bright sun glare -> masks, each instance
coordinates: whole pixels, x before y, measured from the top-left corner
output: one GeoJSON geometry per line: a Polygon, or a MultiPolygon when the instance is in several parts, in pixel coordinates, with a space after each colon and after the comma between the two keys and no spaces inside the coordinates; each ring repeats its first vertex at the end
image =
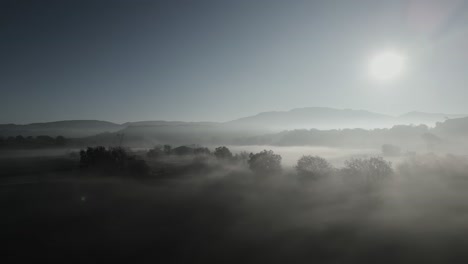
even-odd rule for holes
{"type": "Polygon", "coordinates": [[[400,75],[404,68],[405,60],[404,56],[396,52],[392,51],[388,51],[375,55],[370,62],[370,73],[372,77],[378,80],[389,80],[397,78],[400,75]]]}

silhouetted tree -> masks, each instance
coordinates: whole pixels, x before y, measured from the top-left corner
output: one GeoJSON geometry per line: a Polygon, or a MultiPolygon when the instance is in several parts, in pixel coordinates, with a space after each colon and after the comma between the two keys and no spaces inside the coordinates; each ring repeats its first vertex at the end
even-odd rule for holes
{"type": "Polygon", "coordinates": [[[210,155],[211,153],[211,152],[208,148],[204,147],[198,147],[194,149],[194,154],[197,155],[210,155]]]}
{"type": "Polygon", "coordinates": [[[233,156],[231,152],[227,147],[223,146],[219,147],[217,147],[214,152],[215,157],[217,157],[219,159],[231,159],[233,156]]]}
{"type": "Polygon", "coordinates": [[[239,153],[234,155],[233,159],[235,159],[233,160],[239,163],[247,164],[248,161],[250,157],[249,158],[249,153],[245,152],[247,151],[243,151],[239,153]]]}
{"type": "Polygon", "coordinates": [[[148,151],[147,156],[147,157],[152,158],[156,158],[161,156],[165,153],[164,152],[162,148],[162,146],[158,145],[154,147],[148,151]]]}
{"type": "Polygon", "coordinates": [[[171,155],[172,153],[172,146],[168,145],[164,145],[163,148],[164,153],[167,155],[171,155]]]}
{"type": "Polygon", "coordinates": [[[92,169],[107,173],[113,173],[122,172],[127,173],[133,176],[139,176],[148,174],[149,168],[144,160],[139,160],[134,156],[130,156],[124,148],[120,147],[116,147],[107,149],[101,146],[89,147],[85,150],[80,150],[80,167],[87,169],[92,169]]]}
{"type": "Polygon", "coordinates": [[[31,136],[26,137],[19,135],[15,137],[11,136],[6,139],[4,137],[1,145],[2,147],[13,148],[30,148],[53,147],[61,147],[66,145],[67,139],[62,136],[58,136],[54,138],[49,136],[43,135],[35,137],[31,136]]]}
{"type": "Polygon", "coordinates": [[[250,169],[254,172],[258,174],[268,174],[275,173],[281,170],[281,159],[282,159],[280,155],[276,154],[271,150],[262,150],[264,151],[254,154],[251,153],[248,162],[250,169]]]}
{"type": "Polygon", "coordinates": [[[385,161],[382,157],[374,157],[367,159],[357,159],[355,158],[345,161],[345,167],[342,169],[346,176],[351,177],[362,177],[367,183],[371,183],[379,181],[387,178],[393,174],[393,170],[390,162],[385,161]]]}
{"type": "Polygon", "coordinates": [[[127,161],[127,171],[130,173],[142,176],[148,175],[150,172],[150,168],[144,160],[138,159],[134,157],[130,157],[127,161]]]}
{"type": "Polygon", "coordinates": [[[317,179],[321,177],[327,176],[331,174],[333,170],[333,166],[325,159],[318,156],[302,156],[298,161],[296,167],[297,172],[299,176],[312,178],[313,179],[317,179]]]}
{"type": "Polygon", "coordinates": [[[182,156],[185,155],[190,155],[194,153],[194,150],[192,148],[185,146],[180,146],[173,149],[172,148],[172,152],[173,154],[182,156]]]}

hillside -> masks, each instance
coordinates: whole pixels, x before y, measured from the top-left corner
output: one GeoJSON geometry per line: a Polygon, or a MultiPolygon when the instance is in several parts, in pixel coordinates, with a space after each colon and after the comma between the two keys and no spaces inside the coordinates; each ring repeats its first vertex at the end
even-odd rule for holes
{"type": "Polygon", "coordinates": [[[35,123],[23,125],[9,124],[0,124],[0,136],[4,136],[4,137],[21,135],[24,136],[32,136],[45,135],[52,136],[79,137],[83,137],[90,136],[106,132],[115,132],[125,127],[121,125],[105,121],[91,120],[71,120],[67,121],[61,121],[41,123],[35,123]]]}
{"type": "Polygon", "coordinates": [[[390,128],[396,125],[423,124],[433,127],[438,122],[442,122],[448,119],[456,117],[460,117],[464,115],[451,115],[440,113],[411,112],[396,117],[363,110],[339,109],[320,107],[296,108],[288,111],[278,111],[266,112],[222,123],[212,122],[153,121],[128,122],[123,124],[117,124],[105,121],[91,120],[74,120],[22,125],[10,124],[0,125],[0,136],[6,137],[19,135],[26,136],[36,136],[41,135],[73,137],[88,137],[107,132],[122,132],[129,138],[153,142],[170,141],[174,140],[193,143],[197,141],[204,142],[221,142],[226,139],[235,140],[248,136],[256,136],[271,133],[276,133],[287,130],[304,129],[316,129],[321,130],[357,128],[363,129],[390,128]]]}
{"type": "Polygon", "coordinates": [[[356,128],[370,129],[377,128],[389,128],[395,125],[416,124],[414,125],[424,124],[430,126],[434,126],[436,122],[442,122],[448,117],[461,117],[464,115],[451,115],[440,113],[435,114],[431,113],[417,112],[410,112],[396,117],[363,110],[341,109],[318,107],[309,107],[307,108],[300,108],[287,111],[266,112],[238,119],[225,123],[227,125],[237,127],[243,127],[262,128],[271,131],[277,131],[296,129],[333,129],[356,128]]]}

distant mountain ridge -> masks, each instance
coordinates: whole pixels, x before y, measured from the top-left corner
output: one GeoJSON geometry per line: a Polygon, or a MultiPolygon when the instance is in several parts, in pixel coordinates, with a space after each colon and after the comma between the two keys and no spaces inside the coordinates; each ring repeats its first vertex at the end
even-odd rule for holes
{"type": "Polygon", "coordinates": [[[138,121],[136,122],[127,122],[121,125],[125,127],[147,126],[172,126],[191,125],[216,125],[220,123],[214,122],[193,122],[173,121],[138,121]]]}
{"type": "Polygon", "coordinates": [[[376,123],[380,126],[388,126],[389,121],[394,117],[363,110],[339,109],[320,107],[310,107],[306,108],[299,108],[286,111],[265,112],[227,122],[228,125],[240,126],[259,127],[274,131],[290,129],[299,129],[303,128],[308,129],[312,128],[323,129],[358,127],[366,126],[371,122],[376,123]]]}
{"type": "Polygon", "coordinates": [[[388,128],[395,125],[414,124],[425,124],[432,127],[438,122],[443,122],[448,119],[464,117],[468,115],[456,115],[440,113],[411,112],[398,116],[391,116],[363,110],[341,109],[322,107],[308,107],[306,108],[298,108],[287,111],[279,111],[263,112],[256,115],[241,118],[226,122],[194,122],[172,121],[149,121],[129,122],[121,124],[96,120],[74,120],[27,124],[23,125],[9,124],[0,124],[0,136],[4,137],[21,135],[26,136],[36,136],[41,135],[73,137],[85,137],[108,132],[111,133],[120,131],[135,134],[143,133],[148,135],[161,128],[168,133],[175,133],[179,127],[183,127],[188,133],[194,129],[199,133],[210,131],[214,138],[216,133],[228,131],[238,133],[250,131],[257,134],[297,129],[320,129],[324,130],[331,129],[358,128],[370,129],[377,128],[388,128]]]}
{"type": "Polygon", "coordinates": [[[73,137],[84,137],[106,132],[115,132],[124,128],[124,126],[110,122],[95,120],[68,120],[66,121],[61,121],[38,123],[34,123],[22,125],[10,124],[0,124],[0,136],[15,136],[19,135],[26,136],[37,136],[41,135],[73,137]]]}
{"type": "Polygon", "coordinates": [[[398,116],[398,120],[409,122],[413,122],[413,124],[416,119],[425,124],[430,123],[442,122],[449,119],[456,118],[462,118],[467,116],[468,115],[456,114],[434,113],[429,113],[416,111],[412,111],[407,113],[400,116],[398,116]]]}
{"type": "Polygon", "coordinates": [[[398,116],[393,116],[381,114],[364,110],[342,109],[338,109],[322,107],[309,107],[305,108],[299,108],[286,111],[265,112],[227,122],[226,124],[235,126],[262,127],[274,131],[296,129],[331,129],[354,128],[372,129],[375,128],[388,128],[395,125],[412,124],[425,124],[429,126],[435,126],[436,122],[442,122],[450,118],[458,118],[467,116],[465,115],[458,115],[438,113],[411,112],[398,116]]]}

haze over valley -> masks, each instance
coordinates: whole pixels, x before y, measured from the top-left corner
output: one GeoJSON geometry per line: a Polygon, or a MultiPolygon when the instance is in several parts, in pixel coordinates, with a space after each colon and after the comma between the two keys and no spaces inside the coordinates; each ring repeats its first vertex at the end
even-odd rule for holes
{"type": "Polygon", "coordinates": [[[468,73],[468,1],[462,0],[235,0],[1,0],[0,5],[0,166],[0,240],[2,244],[2,263],[218,263],[317,263],[324,264],[359,263],[468,263],[468,225],[468,73]]]}

